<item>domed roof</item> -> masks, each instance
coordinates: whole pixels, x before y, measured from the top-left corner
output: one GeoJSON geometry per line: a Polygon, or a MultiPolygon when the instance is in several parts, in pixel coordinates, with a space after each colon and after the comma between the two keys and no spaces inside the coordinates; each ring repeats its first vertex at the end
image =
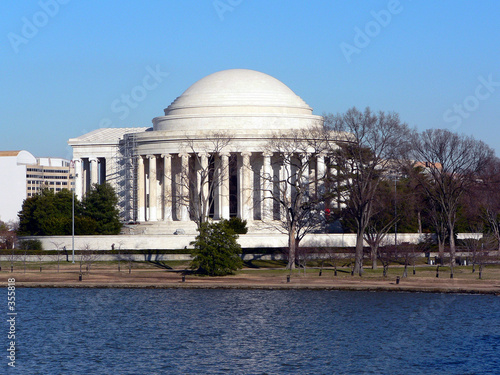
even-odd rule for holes
{"type": "Polygon", "coordinates": [[[258,108],[257,112],[311,114],[312,110],[305,102],[283,83],[269,75],[257,71],[245,69],[232,69],[213,73],[203,78],[192,85],[165,110],[165,115],[174,115],[194,113],[199,113],[198,109],[203,108],[203,113],[232,113],[236,112],[241,113],[242,107],[246,107],[245,112],[254,112],[250,107],[258,108]],[[264,108],[268,108],[267,112],[264,108]]]}
{"type": "Polygon", "coordinates": [[[257,130],[262,134],[269,131],[305,128],[322,121],[321,116],[312,115],[312,109],[288,87],[278,80],[264,73],[245,69],[233,69],[214,73],[203,78],[192,85],[165,110],[165,116],[153,118],[153,130],[158,131],[231,131],[233,135],[257,130]]]}

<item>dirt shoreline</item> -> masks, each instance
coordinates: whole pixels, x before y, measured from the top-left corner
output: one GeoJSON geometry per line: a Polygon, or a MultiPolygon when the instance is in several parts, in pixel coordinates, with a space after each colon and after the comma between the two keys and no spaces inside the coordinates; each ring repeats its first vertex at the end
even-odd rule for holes
{"type": "Polygon", "coordinates": [[[202,277],[188,274],[182,281],[182,273],[178,271],[152,270],[133,270],[130,274],[125,270],[121,272],[105,269],[81,275],[83,280],[79,281],[79,273],[74,270],[37,272],[0,272],[0,285],[6,287],[9,279],[15,278],[15,287],[26,288],[131,288],[154,289],[226,289],[299,290],[325,290],[385,292],[454,293],[479,294],[487,294],[500,295],[500,281],[497,277],[480,280],[464,276],[451,279],[443,277],[437,278],[427,275],[404,277],[397,284],[397,276],[381,277],[353,277],[349,275],[334,276],[330,274],[324,274],[320,277],[317,273],[304,275],[293,274],[288,282],[286,273],[256,272],[249,271],[226,277],[202,277]]]}

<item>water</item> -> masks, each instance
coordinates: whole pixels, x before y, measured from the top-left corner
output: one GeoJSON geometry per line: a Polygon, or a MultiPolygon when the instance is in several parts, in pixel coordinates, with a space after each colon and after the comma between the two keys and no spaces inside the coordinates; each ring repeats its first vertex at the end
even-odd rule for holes
{"type": "MultiPolygon", "coordinates": [[[[18,289],[16,293],[17,302],[16,343],[16,368],[7,368],[7,359],[3,356],[1,367],[9,373],[28,374],[303,374],[500,374],[500,298],[496,296],[325,291],[267,290],[206,290],[78,289],[18,289]]],[[[7,333],[0,335],[0,343],[7,347],[7,333]]],[[[7,332],[6,318],[2,332],[7,332]]]]}

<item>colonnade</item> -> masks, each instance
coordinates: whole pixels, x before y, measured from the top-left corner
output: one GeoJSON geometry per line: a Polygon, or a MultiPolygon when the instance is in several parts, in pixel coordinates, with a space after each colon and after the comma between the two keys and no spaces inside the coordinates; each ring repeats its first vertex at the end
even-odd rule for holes
{"type": "MultiPolygon", "coordinates": [[[[114,162],[103,157],[90,157],[75,160],[75,192],[80,198],[88,192],[93,184],[100,184],[108,179],[118,192],[118,184],[130,190],[126,195],[135,198],[132,211],[123,213],[124,219],[141,222],[174,221],[191,221],[201,214],[216,219],[229,219],[232,215],[248,221],[257,220],[275,220],[285,213],[273,197],[286,194],[289,200],[294,193],[292,187],[281,189],[276,181],[293,181],[296,170],[285,163],[278,153],[266,152],[216,153],[215,154],[201,153],[143,154],[136,157],[134,177],[132,181],[126,181],[126,174],[123,170],[118,178],[107,176],[106,167],[112,167],[114,162]]],[[[331,174],[335,172],[325,170],[326,156],[322,154],[318,155],[302,154],[297,156],[302,162],[301,181],[309,190],[310,195],[323,194],[325,187],[323,177],[326,171],[331,174]]]]}
{"type": "MultiPolygon", "coordinates": [[[[137,163],[137,218],[138,222],[151,221],[192,221],[204,209],[207,216],[217,219],[228,219],[234,215],[246,221],[279,219],[276,215],[281,215],[279,206],[273,198],[278,194],[292,194],[291,188],[280,191],[272,185],[279,181],[285,181],[293,172],[291,168],[279,163],[279,155],[268,152],[238,152],[213,154],[197,153],[160,154],[139,155],[137,163]]],[[[325,174],[325,155],[316,155],[312,158],[306,155],[307,173],[305,184],[309,186],[310,194],[324,193],[324,181],[316,178],[325,174]],[[309,184],[309,180],[319,182],[309,184]]]]}
{"type": "Polygon", "coordinates": [[[138,222],[149,221],[190,221],[204,209],[206,215],[218,219],[227,219],[236,215],[244,219],[251,219],[249,216],[252,211],[252,188],[250,184],[250,153],[239,153],[239,155],[227,153],[212,155],[204,153],[194,154],[181,153],[177,154],[160,154],[140,155],[137,160],[137,218],[138,222]]]}
{"type": "Polygon", "coordinates": [[[106,183],[107,169],[107,165],[106,158],[102,157],[90,157],[86,158],[74,159],[75,181],[75,193],[80,199],[90,191],[92,185],[106,183]]]}

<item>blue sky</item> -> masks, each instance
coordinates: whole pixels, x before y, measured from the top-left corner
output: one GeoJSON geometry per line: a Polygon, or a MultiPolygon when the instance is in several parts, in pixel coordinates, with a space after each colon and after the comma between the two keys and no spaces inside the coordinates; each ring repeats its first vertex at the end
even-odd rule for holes
{"type": "Polygon", "coordinates": [[[500,153],[500,26],[498,20],[500,4],[497,0],[467,1],[435,1],[385,0],[381,1],[215,0],[147,1],[118,0],[101,1],[62,0],[19,1],[0,1],[0,66],[1,78],[0,91],[1,127],[0,150],[26,149],[36,156],[72,157],[66,140],[101,127],[151,126],[151,118],[163,115],[163,109],[193,83],[211,73],[229,68],[249,68],[269,74],[285,83],[308,103],[316,114],[344,112],[352,107],[398,112],[403,121],[419,129],[444,128],[473,136],[484,141],[500,153]],[[144,78],[156,71],[155,80],[144,83],[144,78]]]}

